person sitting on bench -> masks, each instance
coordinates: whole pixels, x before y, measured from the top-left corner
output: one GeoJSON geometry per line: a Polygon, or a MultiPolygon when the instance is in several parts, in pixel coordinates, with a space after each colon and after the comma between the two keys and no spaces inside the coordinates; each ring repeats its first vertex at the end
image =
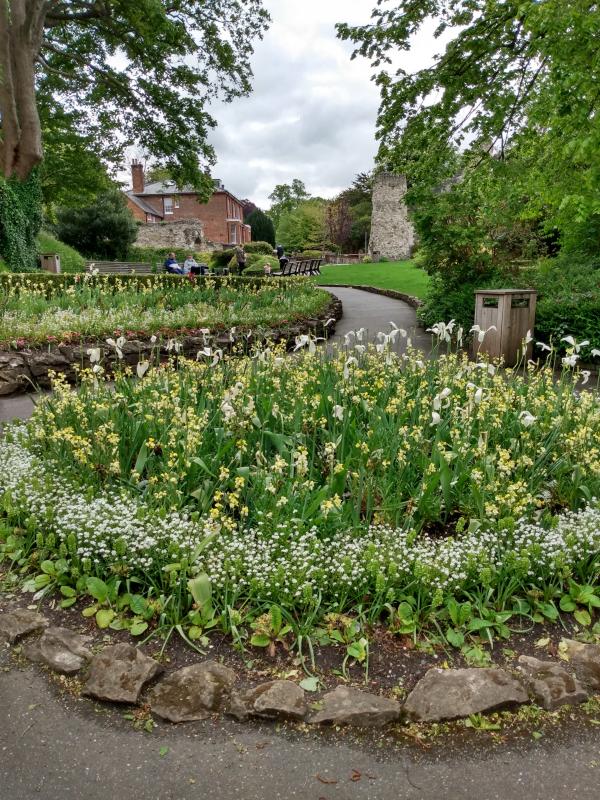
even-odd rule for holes
{"type": "Polygon", "coordinates": [[[175,253],[170,253],[164,263],[164,267],[165,271],[171,274],[177,274],[181,275],[185,273],[179,265],[175,253]]]}

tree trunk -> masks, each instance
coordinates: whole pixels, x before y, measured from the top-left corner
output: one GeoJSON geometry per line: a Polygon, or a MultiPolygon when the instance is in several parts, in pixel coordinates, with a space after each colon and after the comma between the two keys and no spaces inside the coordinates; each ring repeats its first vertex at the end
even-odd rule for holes
{"type": "Polygon", "coordinates": [[[40,123],[36,102],[35,79],[35,67],[42,41],[45,6],[44,0],[0,0],[0,104],[1,126],[0,158],[2,171],[5,177],[16,176],[23,180],[42,159],[43,155],[40,123]]]}

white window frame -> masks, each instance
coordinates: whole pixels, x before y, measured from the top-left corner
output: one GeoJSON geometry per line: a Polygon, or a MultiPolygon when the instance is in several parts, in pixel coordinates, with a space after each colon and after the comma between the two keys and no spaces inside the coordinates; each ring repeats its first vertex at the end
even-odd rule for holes
{"type": "Polygon", "coordinates": [[[174,212],[174,203],[172,197],[164,197],[163,199],[164,215],[172,215],[174,212]]]}
{"type": "Polygon", "coordinates": [[[237,237],[237,225],[234,223],[229,223],[229,240],[231,244],[238,244],[237,237]]]}

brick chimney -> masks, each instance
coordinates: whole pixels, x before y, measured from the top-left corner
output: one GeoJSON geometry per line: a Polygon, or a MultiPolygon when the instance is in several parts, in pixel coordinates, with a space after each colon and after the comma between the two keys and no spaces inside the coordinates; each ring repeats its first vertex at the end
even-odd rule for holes
{"type": "Polygon", "coordinates": [[[131,164],[132,185],[133,193],[136,194],[141,194],[144,190],[144,171],[142,163],[141,163],[134,159],[131,164]]]}

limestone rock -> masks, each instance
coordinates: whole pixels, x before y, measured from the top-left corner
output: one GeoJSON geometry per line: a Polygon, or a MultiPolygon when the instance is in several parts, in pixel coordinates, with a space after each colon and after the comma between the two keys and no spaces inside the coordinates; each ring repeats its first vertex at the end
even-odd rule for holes
{"type": "Polygon", "coordinates": [[[128,644],[118,644],[103,649],[99,654],[94,656],[90,668],[90,674],[83,691],[84,695],[107,701],[130,703],[136,703],[144,684],[164,670],[157,662],[143,654],[141,650],[128,644]]]}
{"type": "Polygon", "coordinates": [[[228,704],[236,678],[235,673],[230,669],[216,662],[208,661],[183,668],[169,675],[153,689],[150,699],[152,712],[162,718],[175,723],[207,719],[212,713],[223,710],[228,704]]]}
{"type": "Polygon", "coordinates": [[[592,689],[600,689],[600,646],[593,644],[587,644],[568,639],[562,639],[566,647],[566,653],[576,673],[577,677],[581,682],[585,686],[592,689]]]}
{"type": "Polygon", "coordinates": [[[24,636],[31,633],[39,631],[48,626],[48,620],[42,615],[34,611],[26,609],[16,609],[12,611],[0,614],[0,637],[7,639],[11,644],[24,636]]]}
{"type": "Polygon", "coordinates": [[[344,686],[338,686],[335,690],[323,696],[323,706],[322,710],[313,715],[309,721],[314,724],[322,723],[341,724],[368,727],[380,726],[398,720],[401,714],[401,705],[395,701],[344,686]]]}
{"type": "Polygon", "coordinates": [[[547,710],[553,710],[565,704],[576,704],[587,700],[587,693],[577,679],[573,676],[559,663],[539,660],[536,658],[522,655],[518,658],[519,668],[526,677],[527,687],[533,695],[537,703],[547,710]]]}
{"type": "Polygon", "coordinates": [[[528,696],[522,684],[502,669],[490,668],[475,668],[452,670],[431,668],[418,683],[408,697],[403,710],[413,721],[436,721],[467,717],[472,714],[505,708],[528,702],[528,696]]]}
{"type": "Polygon", "coordinates": [[[279,718],[299,720],[304,719],[308,710],[303,689],[291,681],[285,680],[275,680],[260,685],[246,693],[244,697],[244,702],[250,714],[261,717],[274,719],[279,718]]]}
{"type": "Polygon", "coordinates": [[[79,671],[86,662],[92,659],[92,654],[85,646],[92,638],[88,636],[82,636],[62,627],[50,627],[45,630],[40,640],[27,645],[24,650],[25,656],[31,660],[37,662],[44,663],[55,671],[65,674],[73,674],[79,671]]]}

